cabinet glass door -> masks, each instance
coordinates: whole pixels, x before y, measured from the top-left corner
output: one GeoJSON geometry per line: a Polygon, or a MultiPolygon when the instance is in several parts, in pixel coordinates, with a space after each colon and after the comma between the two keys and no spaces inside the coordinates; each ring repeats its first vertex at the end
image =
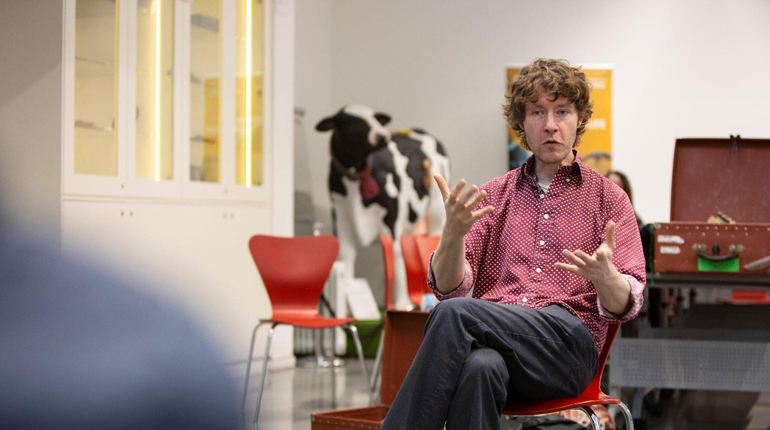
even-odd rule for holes
{"type": "Polygon", "coordinates": [[[248,187],[262,185],[264,177],[263,142],[263,127],[264,45],[264,5],[262,0],[237,0],[236,43],[236,110],[235,173],[236,184],[248,187]]]}
{"type": "Polygon", "coordinates": [[[135,147],[135,177],[157,181],[170,180],[174,178],[174,44],[174,0],[139,0],[137,6],[136,59],[136,104],[134,113],[136,120],[135,147]]]}
{"type": "Polygon", "coordinates": [[[222,85],[222,21],[223,9],[221,0],[196,0],[191,3],[190,42],[190,105],[189,180],[194,181],[212,183],[221,183],[221,131],[220,118],[222,85]]]}
{"type": "Polygon", "coordinates": [[[75,50],[74,75],[74,173],[79,174],[110,176],[118,176],[118,140],[117,135],[118,97],[118,17],[119,1],[112,2],[101,0],[78,0],[75,4],[75,50]]]}

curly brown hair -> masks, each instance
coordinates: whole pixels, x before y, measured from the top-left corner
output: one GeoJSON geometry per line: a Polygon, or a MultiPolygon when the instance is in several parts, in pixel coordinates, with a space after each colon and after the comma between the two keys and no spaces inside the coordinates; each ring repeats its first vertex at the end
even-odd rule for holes
{"type": "Polygon", "coordinates": [[[586,125],[591,117],[593,104],[590,100],[590,85],[580,67],[572,67],[567,60],[560,59],[545,59],[539,58],[529,65],[524,67],[512,83],[506,96],[507,102],[503,107],[505,117],[523,148],[530,150],[522,125],[525,117],[525,108],[528,101],[536,102],[541,92],[557,97],[562,96],[575,103],[575,107],[578,112],[579,120],[574,147],[579,144],[581,135],[586,131],[586,125]]]}

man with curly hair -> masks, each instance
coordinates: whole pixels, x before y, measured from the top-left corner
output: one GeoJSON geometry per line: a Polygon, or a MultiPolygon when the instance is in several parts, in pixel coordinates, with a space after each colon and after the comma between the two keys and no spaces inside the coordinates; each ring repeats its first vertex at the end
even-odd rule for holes
{"type": "Polygon", "coordinates": [[[435,176],[445,201],[447,219],[438,248],[432,257],[428,282],[439,302],[426,323],[424,341],[383,425],[387,429],[499,429],[501,410],[508,398],[549,399],[575,396],[583,391],[596,374],[608,323],[632,320],[641,310],[645,280],[644,258],[634,213],[626,194],[613,183],[583,164],[576,148],[591,116],[590,87],[584,73],[564,60],[538,59],[523,69],[511,86],[503,112],[524,147],[534,153],[525,164],[479,187],[460,181],[450,189],[443,177],[435,176]]]}

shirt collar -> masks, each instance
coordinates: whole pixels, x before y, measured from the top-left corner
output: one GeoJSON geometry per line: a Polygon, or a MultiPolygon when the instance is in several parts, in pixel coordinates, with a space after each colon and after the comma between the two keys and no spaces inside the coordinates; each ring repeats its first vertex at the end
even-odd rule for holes
{"type": "MultiPolygon", "coordinates": [[[[563,166],[559,168],[559,172],[563,169],[567,169],[566,175],[574,177],[577,179],[578,183],[582,183],[583,176],[588,173],[589,167],[584,164],[577,150],[573,148],[572,150],[575,157],[572,164],[569,166],[563,166]]],[[[535,156],[531,155],[522,166],[518,180],[521,181],[528,179],[532,180],[533,184],[535,182],[533,178],[534,172],[535,156]]]]}

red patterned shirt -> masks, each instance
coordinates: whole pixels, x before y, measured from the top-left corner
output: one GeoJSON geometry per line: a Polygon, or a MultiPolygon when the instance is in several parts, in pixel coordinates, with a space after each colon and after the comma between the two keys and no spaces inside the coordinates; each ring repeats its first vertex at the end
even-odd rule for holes
{"type": "Polygon", "coordinates": [[[476,222],[465,238],[466,267],[464,280],[458,288],[445,295],[436,290],[432,270],[428,273],[428,283],[439,300],[466,296],[473,286],[472,297],[502,304],[517,304],[539,309],[554,304],[561,305],[579,318],[591,332],[600,352],[604,342],[608,322],[623,322],[635,318],[641,309],[645,282],[645,261],[638,228],[633,209],[625,192],[609,180],[585,165],[575,151],[575,160],[571,165],[560,167],[553,178],[547,193],[542,192],[533,176],[534,158],[530,157],[523,166],[491,181],[481,187],[488,193],[479,207],[494,206],[494,212],[476,222]],[[593,283],[577,275],[554,267],[555,262],[571,264],[562,254],[562,250],[581,250],[592,255],[605,238],[605,226],[610,219],[616,223],[613,263],[630,285],[633,305],[626,315],[616,316],[602,307],[593,283]]]}

